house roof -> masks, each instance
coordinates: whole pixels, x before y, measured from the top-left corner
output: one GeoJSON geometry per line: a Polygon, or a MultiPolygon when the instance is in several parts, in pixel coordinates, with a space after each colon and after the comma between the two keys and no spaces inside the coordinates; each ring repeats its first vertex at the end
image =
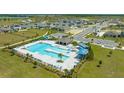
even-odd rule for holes
{"type": "Polygon", "coordinates": [[[56,33],[54,34],[49,35],[56,38],[61,38],[68,35],[64,33],[56,33]]]}
{"type": "Polygon", "coordinates": [[[0,28],[0,32],[9,31],[11,29],[9,28],[0,28]]]}
{"type": "Polygon", "coordinates": [[[72,42],[72,39],[67,37],[68,38],[62,38],[58,41],[64,43],[68,43],[72,42]]]}
{"type": "Polygon", "coordinates": [[[120,33],[118,32],[108,31],[110,32],[107,32],[103,35],[120,35],[120,33]]]}

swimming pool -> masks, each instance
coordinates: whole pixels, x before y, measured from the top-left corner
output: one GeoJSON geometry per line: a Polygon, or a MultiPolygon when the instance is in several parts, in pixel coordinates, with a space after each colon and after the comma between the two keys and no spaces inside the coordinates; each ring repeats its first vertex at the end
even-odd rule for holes
{"type": "Polygon", "coordinates": [[[55,41],[47,40],[38,40],[40,41],[36,41],[25,45],[23,45],[19,47],[14,48],[15,52],[17,52],[19,55],[26,56],[26,54],[32,55],[33,60],[35,60],[39,62],[41,62],[46,65],[47,64],[48,66],[48,64],[57,69],[63,71],[65,69],[71,70],[76,65],[80,62],[79,58],[77,57],[78,55],[82,57],[82,53],[84,55],[86,55],[87,52],[85,48],[81,46],[78,46],[74,47],[73,45],[69,45],[65,46],[57,44],[56,43],[55,41]],[[61,58],[59,55],[60,53],[63,54],[61,58]],[[58,62],[58,60],[63,60],[63,62],[58,62]],[[81,47],[81,51],[80,49],[81,47]]]}
{"type": "Polygon", "coordinates": [[[68,59],[69,58],[68,54],[72,51],[69,49],[63,49],[57,46],[52,46],[51,44],[43,43],[38,43],[27,47],[26,49],[31,52],[36,53],[38,53],[42,55],[46,55],[51,57],[56,58],[60,60],[60,59],[64,61],[68,59]],[[61,58],[59,55],[60,53],[63,54],[61,58]],[[47,51],[50,50],[52,51],[47,51]]]}

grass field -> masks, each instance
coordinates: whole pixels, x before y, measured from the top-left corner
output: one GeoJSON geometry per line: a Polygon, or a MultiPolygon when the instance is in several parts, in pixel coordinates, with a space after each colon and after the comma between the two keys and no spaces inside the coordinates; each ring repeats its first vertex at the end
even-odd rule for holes
{"type": "Polygon", "coordinates": [[[39,29],[31,29],[28,31],[22,31],[18,32],[8,33],[4,34],[6,33],[1,33],[0,36],[0,46],[4,46],[6,44],[11,44],[19,42],[23,40],[26,40],[36,36],[39,35],[39,36],[44,34],[48,31],[52,33],[55,32],[57,32],[52,30],[46,29],[41,30],[39,29]]]}
{"type": "Polygon", "coordinates": [[[11,54],[7,52],[4,52],[0,50],[0,77],[13,78],[19,78],[17,77],[21,78],[25,77],[27,78],[31,78],[35,77],[40,78],[38,77],[47,78],[54,78],[58,77],[57,75],[42,68],[41,67],[37,68],[34,69],[33,66],[34,65],[30,63],[26,63],[22,62],[24,61],[22,58],[15,55],[13,56],[11,56],[11,54]]]}
{"type": "Polygon", "coordinates": [[[23,20],[19,18],[12,18],[14,19],[6,18],[2,18],[4,19],[0,18],[0,26],[5,25],[20,24],[23,23],[21,21],[23,20]]]}
{"type": "Polygon", "coordinates": [[[79,78],[83,77],[96,78],[96,77],[99,78],[103,78],[107,77],[105,78],[110,77],[108,78],[113,77],[124,77],[124,57],[123,59],[124,55],[124,51],[117,50],[113,50],[111,56],[111,57],[106,56],[109,54],[110,50],[108,49],[102,48],[98,46],[92,45],[92,50],[93,48],[94,54],[95,56],[93,61],[88,61],[82,65],[82,66],[77,74],[78,79],[79,78]],[[102,62],[101,67],[97,67],[97,64],[98,66],[100,60],[102,60],[102,62]]]}

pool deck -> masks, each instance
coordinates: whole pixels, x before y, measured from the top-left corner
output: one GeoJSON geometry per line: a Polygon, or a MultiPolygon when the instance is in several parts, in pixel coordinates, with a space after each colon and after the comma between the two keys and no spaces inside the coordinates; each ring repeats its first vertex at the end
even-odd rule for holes
{"type": "MultiPolygon", "coordinates": [[[[35,44],[41,43],[45,43],[49,44],[53,46],[56,46],[63,49],[67,50],[68,49],[67,46],[64,46],[56,44],[55,43],[54,41],[46,40],[42,41],[38,41],[24,45],[16,48],[14,48],[17,52],[23,55],[26,55],[27,53],[32,55],[32,57],[38,60],[42,60],[40,61],[51,65],[57,69],[61,70],[62,71],[65,69],[72,70],[70,69],[74,68],[75,65],[78,65],[76,64],[80,61],[75,58],[77,54],[75,53],[77,52],[71,51],[71,52],[67,54],[68,53],[62,53],[63,55],[68,56],[70,57],[63,62],[64,63],[56,62],[59,60],[56,58],[54,58],[47,55],[42,55],[37,52],[33,53],[27,50],[26,48],[35,44]]],[[[47,49],[46,51],[50,51],[58,53],[60,53],[51,49],[47,49]]]]}

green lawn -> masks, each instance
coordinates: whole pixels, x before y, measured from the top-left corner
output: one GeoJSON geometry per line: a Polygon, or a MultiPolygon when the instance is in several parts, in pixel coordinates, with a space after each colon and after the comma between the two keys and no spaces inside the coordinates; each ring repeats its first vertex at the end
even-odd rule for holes
{"type": "Polygon", "coordinates": [[[13,78],[17,78],[17,77],[21,78],[25,77],[27,78],[31,78],[35,77],[38,78],[42,77],[43,78],[54,78],[59,77],[54,73],[50,72],[40,67],[34,69],[33,66],[34,65],[30,63],[26,63],[22,61],[24,60],[22,58],[15,55],[16,56],[10,56],[10,53],[6,52],[4,52],[0,50],[0,77],[13,78]]]}
{"type": "Polygon", "coordinates": [[[88,61],[82,65],[82,66],[79,71],[77,75],[77,77],[81,78],[82,77],[95,77],[93,78],[97,77],[101,78],[102,76],[102,78],[107,77],[105,78],[110,77],[124,77],[124,57],[123,59],[124,55],[124,51],[117,50],[113,50],[111,57],[106,56],[108,55],[110,50],[108,49],[102,48],[98,46],[92,45],[92,50],[93,48],[94,54],[95,56],[93,61],[88,61]],[[101,67],[97,67],[98,63],[99,65],[99,60],[102,60],[102,64],[101,67]]]}
{"type": "Polygon", "coordinates": [[[85,37],[87,38],[95,38],[97,37],[93,34],[90,34],[85,37]]]}

